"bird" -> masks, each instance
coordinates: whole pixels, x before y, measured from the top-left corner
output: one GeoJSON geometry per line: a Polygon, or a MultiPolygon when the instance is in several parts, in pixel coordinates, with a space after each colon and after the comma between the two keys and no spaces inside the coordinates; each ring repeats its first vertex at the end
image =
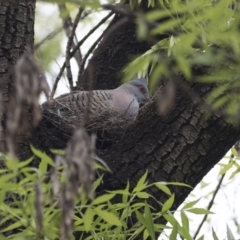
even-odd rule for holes
{"type": "Polygon", "coordinates": [[[125,119],[131,122],[135,121],[137,117],[140,106],[145,103],[149,100],[149,91],[147,86],[147,82],[145,78],[139,78],[135,77],[130,81],[121,85],[117,88],[109,90],[78,91],[64,94],[54,99],[49,100],[42,104],[42,108],[49,111],[53,112],[59,116],[63,118],[81,118],[87,110],[91,118],[106,114],[111,117],[118,119],[125,119]]]}

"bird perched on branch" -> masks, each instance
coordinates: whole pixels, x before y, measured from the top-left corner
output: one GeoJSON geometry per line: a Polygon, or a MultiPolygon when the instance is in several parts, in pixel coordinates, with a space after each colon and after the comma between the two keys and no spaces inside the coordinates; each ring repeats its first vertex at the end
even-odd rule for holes
{"type": "Polygon", "coordinates": [[[104,90],[84,91],[74,92],[62,95],[54,99],[48,101],[43,104],[42,107],[55,113],[64,118],[75,117],[81,118],[86,111],[87,108],[90,118],[93,118],[102,115],[107,115],[111,117],[121,118],[126,119],[130,121],[134,121],[137,117],[140,104],[146,103],[149,99],[149,92],[147,87],[147,83],[145,78],[135,78],[133,80],[123,84],[118,87],[118,88],[110,90],[104,90]]]}

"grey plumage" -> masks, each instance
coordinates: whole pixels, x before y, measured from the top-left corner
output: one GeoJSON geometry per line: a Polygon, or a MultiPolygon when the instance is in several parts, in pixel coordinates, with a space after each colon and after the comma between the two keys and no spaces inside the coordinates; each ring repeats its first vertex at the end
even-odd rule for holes
{"type": "Polygon", "coordinates": [[[137,116],[140,104],[145,103],[149,98],[149,92],[147,86],[146,80],[144,78],[140,79],[135,78],[131,81],[123,84],[116,89],[108,90],[95,90],[90,92],[86,91],[82,91],[65,94],[58,97],[52,100],[46,102],[42,105],[43,109],[49,110],[55,113],[64,118],[74,117],[78,117],[80,119],[85,112],[87,107],[91,118],[92,117],[96,117],[103,114],[119,118],[125,118],[131,121],[135,120],[137,116]],[[91,99],[90,104],[89,101],[90,97],[91,99]]]}

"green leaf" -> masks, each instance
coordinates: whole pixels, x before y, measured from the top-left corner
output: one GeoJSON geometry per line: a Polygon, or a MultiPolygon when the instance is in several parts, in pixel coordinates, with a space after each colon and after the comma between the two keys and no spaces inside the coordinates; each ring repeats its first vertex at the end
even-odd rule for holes
{"type": "Polygon", "coordinates": [[[111,169],[109,168],[105,161],[104,161],[98,157],[96,156],[94,156],[94,159],[99,162],[101,166],[98,166],[97,168],[105,170],[111,173],[112,173],[111,169]]]}
{"type": "Polygon", "coordinates": [[[164,203],[162,208],[162,212],[165,212],[171,208],[174,202],[175,198],[175,194],[171,195],[173,196],[169,196],[171,197],[164,203]]]}
{"type": "Polygon", "coordinates": [[[125,190],[116,190],[106,191],[113,194],[115,194],[118,195],[116,194],[123,195],[128,195],[126,196],[131,195],[127,189],[123,189],[125,190]]]}
{"type": "Polygon", "coordinates": [[[163,217],[173,226],[176,224],[178,224],[176,220],[172,215],[173,214],[164,214],[163,217]]]}
{"type": "Polygon", "coordinates": [[[3,175],[0,177],[0,188],[1,190],[4,186],[4,184],[10,180],[11,180],[17,177],[17,174],[15,173],[11,173],[3,175]]]}
{"type": "Polygon", "coordinates": [[[136,195],[138,198],[145,199],[147,199],[151,196],[146,192],[137,192],[136,195]]]}
{"type": "Polygon", "coordinates": [[[136,215],[139,222],[145,227],[146,227],[146,222],[144,217],[138,210],[134,211],[136,212],[136,215]]]}
{"type": "Polygon", "coordinates": [[[192,209],[188,209],[184,210],[195,214],[212,214],[214,213],[206,209],[200,208],[193,208],[192,209]]]}
{"type": "Polygon", "coordinates": [[[64,155],[65,154],[65,150],[59,149],[50,149],[50,150],[53,154],[60,155],[64,155]]]}
{"type": "Polygon", "coordinates": [[[233,172],[232,173],[229,178],[229,179],[233,179],[234,178],[236,174],[240,173],[240,168],[237,169],[233,172]]]}
{"type": "Polygon", "coordinates": [[[98,216],[102,218],[104,220],[111,225],[120,226],[122,226],[122,224],[120,220],[113,214],[99,209],[97,208],[94,209],[94,210],[98,216]]]}
{"type": "MultiPolygon", "coordinates": [[[[83,219],[78,217],[75,215],[74,218],[74,226],[78,226],[83,224],[84,222],[84,220],[83,219]]],[[[84,231],[86,231],[86,227],[84,226],[85,227],[84,231]]]]}
{"type": "Polygon", "coordinates": [[[149,237],[149,233],[146,228],[143,233],[143,239],[145,240],[149,237]]]}
{"type": "Polygon", "coordinates": [[[235,240],[235,239],[232,232],[228,226],[227,224],[227,240],[235,240]]]}
{"type": "Polygon", "coordinates": [[[131,235],[128,240],[131,240],[136,239],[137,236],[139,236],[139,234],[145,230],[145,226],[141,226],[137,228],[131,235]]]}
{"type": "Polygon", "coordinates": [[[180,23],[179,19],[171,19],[171,20],[163,22],[162,23],[158,25],[159,26],[155,28],[150,32],[154,35],[157,34],[161,34],[165,32],[167,30],[173,29],[172,28],[177,26],[181,24],[180,23]]]}
{"type": "Polygon", "coordinates": [[[216,234],[213,228],[212,229],[212,235],[214,240],[219,240],[219,239],[216,234]]]}
{"type": "MultiPolygon", "coordinates": [[[[31,150],[34,154],[36,156],[41,159],[40,167],[39,167],[41,170],[41,164],[45,166],[42,166],[43,170],[46,168],[45,165],[48,164],[52,166],[54,166],[54,162],[53,161],[46,153],[42,152],[39,150],[35,148],[31,145],[30,146],[31,150]]],[[[43,172],[45,172],[44,170],[43,172]]]]}
{"type": "Polygon", "coordinates": [[[9,239],[4,236],[5,235],[0,234],[0,240],[6,240],[9,239]]]}
{"type": "Polygon", "coordinates": [[[140,178],[136,186],[133,190],[133,194],[134,193],[138,192],[146,188],[147,184],[146,180],[148,172],[147,170],[144,175],[140,178]]]}
{"type": "Polygon", "coordinates": [[[184,209],[182,210],[187,209],[192,207],[197,203],[198,203],[201,198],[198,199],[194,201],[192,201],[186,204],[185,205],[182,209],[184,209]]]}
{"type": "Polygon", "coordinates": [[[173,227],[171,233],[169,237],[170,240],[176,240],[177,239],[178,227],[178,226],[176,221],[173,225],[173,227]]]}
{"type": "Polygon", "coordinates": [[[31,163],[34,158],[32,157],[24,161],[22,161],[19,163],[18,164],[18,168],[22,168],[27,166],[31,163]]]}
{"type": "Polygon", "coordinates": [[[186,78],[190,78],[191,76],[191,70],[190,66],[188,62],[184,57],[179,56],[177,57],[176,58],[176,59],[178,63],[178,65],[180,69],[184,74],[186,78]]]}
{"type": "Polygon", "coordinates": [[[134,209],[138,209],[144,207],[145,205],[146,204],[142,202],[138,202],[134,204],[132,204],[132,208],[134,209]]]}
{"type": "Polygon", "coordinates": [[[238,157],[238,153],[235,147],[232,147],[231,150],[231,152],[234,157],[238,157]]]}
{"type": "Polygon", "coordinates": [[[102,195],[98,197],[92,201],[92,204],[95,205],[102,203],[108,203],[106,202],[110,200],[116,195],[114,194],[106,194],[102,195]]]}
{"type": "Polygon", "coordinates": [[[165,183],[158,182],[153,184],[162,191],[166,193],[167,195],[171,195],[171,191],[170,190],[166,185],[165,183]]]}
{"type": "Polygon", "coordinates": [[[189,232],[190,231],[185,228],[186,227],[181,227],[181,235],[184,239],[188,240],[192,240],[192,238],[189,232]]]}
{"type": "Polygon", "coordinates": [[[7,157],[6,165],[8,169],[15,171],[17,170],[19,161],[16,159],[10,156],[7,157]]]}
{"type": "Polygon", "coordinates": [[[184,183],[178,182],[168,182],[165,184],[169,185],[180,186],[192,188],[190,185],[184,183]]]}
{"type": "Polygon", "coordinates": [[[60,209],[56,209],[57,203],[58,205],[58,202],[54,202],[52,205],[48,206],[44,212],[44,216],[45,222],[50,223],[54,221],[54,219],[58,219],[56,218],[60,217],[60,209]]]}
{"type": "Polygon", "coordinates": [[[151,211],[148,204],[146,202],[145,205],[145,209],[144,213],[146,221],[146,227],[149,234],[153,240],[155,239],[155,234],[153,221],[151,211]]]}
{"type": "Polygon", "coordinates": [[[131,215],[130,211],[130,207],[129,206],[125,206],[125,207],[122,212],[120,219],[122,221],[126,219],[131,215]]]}
{"type": "Polygon", "coordinates": [[[124,192],[126,192],[126,194],[124,193],[122,193],[122,203],[124,204],[128,204],[129,192],[130,185],[128,180],[126,188],[125,187],[124,192]]]}
{"type": "Polygon", "coordinates": [[[232,169],[232,167],[234,164],[233,160],[232,162],[231,160],[228,164],[224,165],[225,166],[221,169],[219,174],[222,175],[226,173],[231,167],[232,169]]]}
{"type": "Polygon", "coordinates": [[[21,221],[17,221],[19,222],[16,222],[8,226],[0,231],[1,233],[5,232],[18,228],[22,226],[22,225],[21,221]]]}
{"type": "Polygon", "coordinates": [[[140,18],[137,18],[137,27],[138,25],[137,31],[137,35],[138,39],[144,39],[146,36],[148,29],[147,25],[144,19],[140,18]]]}
{"type": "Polygon", "coordinates": [[[92,209],[91,207],[88,207],[84,215],[83,221],[84,219],[84,225],[87,232],[90,231],[93,221],[93,216],[94,218],[95,213],[92,209]]]}
{"type": "Polygon", "coordinates": [[[102,181],[104,175],[103,174],[95,180],[93,184],[93,191],[95,191],[102,181]]]}
{"type": "Polygon", "coordinates": [[[197,239],[199,240],[204,240],[204,235],[202,235],[202,236],[197,239]]]}
{"type": "Polygon", "coordinates": [[[155,11],[151,11],[146,14],[146,20],[149,21],[154,21],[161,18],[168,16],[169,16],[170,13],[168,11],[164,10],[153,10],[155,11]]]}
{"type": "Polygon", "coordinates": [[[185,228],[189,233],[189,222],[188,218],[184,212],[185,211],[181,211],[181,215],[182,227],[185,228]]]}

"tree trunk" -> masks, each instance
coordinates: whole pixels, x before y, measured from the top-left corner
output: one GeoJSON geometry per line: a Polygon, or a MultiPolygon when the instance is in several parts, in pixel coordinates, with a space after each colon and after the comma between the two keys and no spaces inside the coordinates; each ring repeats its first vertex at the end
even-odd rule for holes
{"type": "MultiPolygon", "coordinates": [[[[204,108],[194,104],[194,100],[186,96],[187,94],[178,86],[176,105],[166,116],[158,116],[156,109],[156,103],[152,102],[148,104],[141,111],[137,122],[133,124],[127,129],[123,138],[118,141],[107,142],[104,150],[99,150],[98,155],[112,168],[113,174],[106,174],[102,189],[116,189],[124,187],[129,178],[132,187],[148,168],[149,174],[148,181],[175,181],[187,183],[194,187],[223,156],[239,137],[239,132],[218,116],[213,116],[207,120],[203,119],[204,108]]],[[[11,86],[10,70],[27,45],[33,46],[33,26],[35,1],[0,1],[0,33],[2,45],[0,51],[0,88],[2,92],[5,106],[8,106],[9,93],[11,86]]],[[[136,41],[135,25],[129,22],[124,24],[107,34],[95,53],[84,75],[83,81],[78,83],[78,87],[82,86],[86,87],[91,74],[94,89],[113,88],[118,84],[119,77],[116,73],[126,64],[131,54],[139,54],[145,51],[147,44],[136,41]]],[[[45,150],[52,148],[64,148],[71,135],[73,129],[65,127],[61,124],[61,119],[48,113],[44,113],[45,117],[33,135],[33,144],[38,148],[45,150]]],[[[179,206],[191,190],[187,188],[176,188],[176,202],[175,207],[179,206]]],[[[212,86],[196,84],[189,87],[203,98],[212,86]]],[[[153,189],[153,194],[159,201],[164,200],[163,195],[153,189]]],[[[201,69],[195,69],[195,75],[202,74],[201,69]]],[[[1,145],[5,146],[4,137],[1,137],[1,145]]],[[[112,28],[121,19],[116,18],[112,28]]],[[[24,158],[30,157],[25,153],[24,158]]],[[[113,137],[115,134],[109,131],[113,137]]]]}
{"type": "MultiPolygon", "coordinates": [[[[16,62],[21,55],[26,49],[28,46],[31,50],[33,48],[34,38],[34,22],[35,0],[23,0],[19,1],[13,0],[0,0],[0,68],[0,84],[2,116],[1,115],[3,129],[1,129],[0,140],[0,151],[5,152],[7,151],[5,131],[6,119],[6,112],[12,110],[8,108],[15,107],[9,104],[10,99],[10,95],[13,93],[14,89],[13,81],[14,77],[13,68],[16,62]]],[[[21,141],[19,138],[19,145],[29,145],[27,140],[32,130],[30,123],[29,125],[30,128],[28,133],[21,133],[21,141]]]]}
{"type": "MultiPolygon", "coordinates": [[[[199,182],[208,172],[225,154],[229,149],[239,138],[239,132],[222,118],[215,115],[207,120],[204,117],[205,108],[199,105],[194,104],[194,99],[191,99],[183,89],[178,86],[175,107],[165,116],[159,116],[156,109],[156,103],[152,102],[148,104],[141,111],[137,122],[132,125],[126,130],[123,138],[119,141],[111,141],[104,145],[105,149],[98,150],[98,156],[104,160],[109,166],[114,173],[105,175],[105,180],[102,186],[102,190],[123,188],[129,178],[132,187],[148,168],[149,176],[149,181],[172,181],[183,182],[195,187],[199,182]]],[[[146,44],[137,41],[136,37],[134,24],[130,23],[126,23],[113,31],[102,41],[90,62],[90,64],[85,73],[85,77],[92,71],[91,78],[92,76],[93,89],[103,89],[109,87],[115,87],[119,79],[116,74],[116,71],[122,68],[128,60],[127,55],[141,53],[146,49],[146,44]]],[[[62,126],[57,119],[52,122],[45,119],[42,123],[34,136],[34,144],[46,150],[49,147],[61,148],[65,147],[67,140],[71,134],[71,130],[67,129],[63,130],[62,126]]],[[[186,82],[184,82],[190,90],[198,94],[203,99],[213,86],[198,84],[191,85],[186,82]]],[[[175,207],[179,206],[189,193],[191,189],[187,188],[176,188],[176,200],[175,207]]],[[[200,68],[194,68],[194,75],[202,75],[204,70],[200,68]]],[[[154,196],[159,200],[164,200],[164,196],[159,192],[154,192],[154,196]]],[[[114,133],[109,132],[114,139],[114,133]]],[[[86,77],[83,81],[87,82],[86,77]]],[[[180,79],[178,82],[184,81],[180,79]]]]}
{"type": "MultiPolygon", "coordinates": [[[[14,94],[14,83],[13,85],[14,75],[13,68],[16,62],[26,49],[28,46],[31,50],[33,48],[34,38],[34,17],[35,5],[36,1],[32,0],[23,0],[19,1],[15,0],[0,0],[0,90],[1,94],[0,105],[1,115],[0,117],[2,126],[0,132],[0,152],[7,152],[6,133],[6,124],[7,112],[12,110],[13,106],[10,103],[10,98],[11,94],[14,94]]],[[[22,133],[20,138],[18,138],[20,146],[29,146],[29,134],[31,134],[32,129],[30,120],[29,123],[29,132],[22,133]]],[[[9,204],[12,199],[10,195],[6,194],[5,202],[9,204]]],[[[6,233],[6,235],[10,235],[16,230],[11,230],[6,233]]],[[[4,168],[4,164],[0,162],[0,168],[4,168]]],[[[0,227],[1,229],[6,227],[4,223],[0,227]]],[[[25,119],[26,122],[30,119],[25,119]]],[[[10,225],[10,222],[6,223],[10,225]]]]}

